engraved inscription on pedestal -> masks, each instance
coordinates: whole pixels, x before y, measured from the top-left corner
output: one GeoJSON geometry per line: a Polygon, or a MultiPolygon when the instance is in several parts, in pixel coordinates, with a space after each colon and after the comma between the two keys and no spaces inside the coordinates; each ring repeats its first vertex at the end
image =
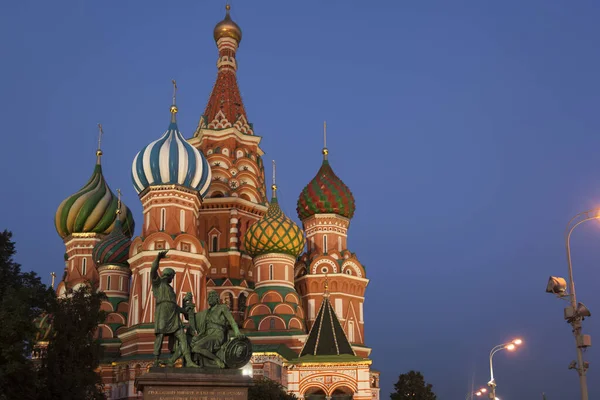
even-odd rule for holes
{"type": "Polygon", "coordinates": [[[183,387],[185,386],[174,387],[146,386],[144,392],[144,399],[147,400],[247,400],[247,388],[195,387],[183,387]]]}

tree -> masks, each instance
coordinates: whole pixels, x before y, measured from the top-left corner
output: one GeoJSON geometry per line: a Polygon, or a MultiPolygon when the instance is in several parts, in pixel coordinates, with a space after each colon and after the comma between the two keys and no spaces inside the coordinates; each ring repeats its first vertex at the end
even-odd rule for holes
{"type": "Polygon", "coordinates": [[[395,392],[390,394],[390,398],[393,400],[402,400],[406,399],[415,400],[436,400],[437,398],[432,389],[432,385],[425,382],[423,375],[419,372],[411,371],[406,374],[400,374],[398,381],[394,386],[395,388],[395,392]]]}
{"type": "Polygon", "coordinates": [[[287,393],[283,387],[278,383],[269,379],[263,378],[256,378],[254,381],[254,385],[249,389],[248,396],[248,400],[295,400],[297,397],[292,394],[287,393]]]}
{"type": "Polygon", "coordinates": [[[23,273],[19,264],[13,261],[13,257],[16,253],[15,244],[12,240],[12,233],[6,230],[0,233],[0,386],[3,390],[0,394],[0,399],[34,399],[38,390],[38,383],[34,366],[30,358],[36,332],[34,321],[50,304],[54,296],[52,289],[43,284],[38,276],[33,272],[23,273]]]}
{"type": "Polygon", "coordinates": [[[102,350],[99,340],[94,337],[99,324],[104,322],[106,313],[100,309],[102,301],[106,299],[105,294],[96,290],[90,285],[84,285],[75,290],[67,290],[65,298],[56,298],[51,307],[54,334],[49,343],[40,371],[42,383],[44,388],[38,399],[88,399],[93,400],[105,398],[102,382],[97,370],[102,356],[102,350]]]}

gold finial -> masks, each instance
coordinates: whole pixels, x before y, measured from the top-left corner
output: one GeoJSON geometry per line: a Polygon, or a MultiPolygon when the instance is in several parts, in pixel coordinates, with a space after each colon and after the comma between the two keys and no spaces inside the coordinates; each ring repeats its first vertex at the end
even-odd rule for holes
{"type": "Polygon", "coordinates": [[[53,290],[54,288],[56,275],[55,272],[51,272],[51,284],[53,290]]]}
{"type": "Polygon", "coordinates": [[[324,146],[322,151],[323,157],[324,155],[324,160],[327,160],[328,158],[327,139],[327,128],[326,121],[324,121],[323,129],[324,129],[323,133],[324,137],[324,146]]]}
{"type": "Polygon", "coordinates": [[[121,205],[122,207],[121,198],[121,190],[119,189],[117,189],[118,197],[118,202],[116,214],[119,215],[121,214],[121,205]]]}
{"type": "Polygon", "coordinates": [[[98,135],[98,145],[96,153],[97,157],[97,164],[100,164],[101,162],[101,157],[103,154],[102,150],[101,149],[101,143],[103,134],[103,129],[102,124],[98,123],[99,132],[98,135]]]}
{"type": "Polygon", "coordinates": [[[230,4],[228,3],[230,2],[227,2],[226,7],[226,11],[228,14],[231,8],[230,4]]]}
{"type": "Polygon", "coordinates": [[[176,80],[172,80],[173,89],[172,104],[170,108],[170,111],[172,115],[171,121],[175,123],[175,116],[178,111],[178,109],[176,105],[176,99],[177,87],[176,80]]]}
{"type": "Polygon", "coordinates": [[[273,197],[276,197],[277,186],[276,183],[276,164],[275,160],[272,160],[272,167],[273,165],[272,172],[272,183],[273,181],[272,187],[273,193],[273,197]]]}

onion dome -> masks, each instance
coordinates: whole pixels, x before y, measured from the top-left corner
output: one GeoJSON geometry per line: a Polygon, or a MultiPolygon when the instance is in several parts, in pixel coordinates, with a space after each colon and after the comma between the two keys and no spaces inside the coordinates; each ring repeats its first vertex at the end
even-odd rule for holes
{"type": "Polygon", "coordinates": [[[202,153],[186,141],[178,128],[176,119],[177,108],[174,101],[171,110],[171,122],[167,130],[162,137],[146,146],[135,156],[132,166],[132,178],[135,190],[139,194],[149,187],[159,185],[178,185],[199,191],[202,197],[208,192],[211,179],[211,172],[209,164],[202,153]]]}
{"type": "Polygon", "coordinates": [[[355,203],[354,198],[350,190],[343,182],[333,171],[328,160],[328,148],[323,148],[323,162],[317,174],[302,191],[297,202],[297,212],[300,219],[303,220],[316,214],[320,214],[331,213],[340,215],[347,218],[352,218],[355,211],[355,203]]]}
{"type": "Polygon", "coordinates": [[[106,264],[119,265],[127,266],[128,265],[127,261],[129,257],[129,251],[131,243],[130,238],[124,234],[120,221],[117,219],[115,227],[111,233],[98,243],[94,247],[92,255],[94,261],[98,266],[106,264]]]}
{"type": "Polygon", "coordinates": [[[87,183],[76,193],[70,196],[59,205],[55,215],[55,226],[58,233],[63,239],[74,233],[88,233],[109,234],[113,229],[118,216],[121,221],[124,234],[131,237],[134,231],[134,220],[131,212],[124,204],[120,203],[105,181],[102,171],[101,162],[102,151],[98,148],[97,155],[97,162],[92,175],[87,183]],[[118,208],[121,212],[119,217],[116,212],[118,208]]]}
{"type": "Polygon", "coordinates": [[[279,207],[276,195],[276,186],[273,184],[273,196],[267,211],[263,217],[249,227],[244,237],[244,243],[246,251],[253,257],[269,253],[281,253],[290,255],[296,257],[302,252],[305,242],[304,236],[302,231],[291,219],[287,217],[279,207]]]}
{"type": "Polygon", "coordinates": [[[238,43],[241,42],[242,36],[242,32],[240,27],[231,19],[230,14],[230,5],[226,5],[226,15],[224,19],[215,26],[214,31],[214,40],[217,41],[221,38],[225,37],[229,37],[235,39],[238,43]]]}
{"type": "Polygon", "coordinates": [[[34,323],[36,330],[35,338],[35,342],[43,342],[48,341],[51,337],[53,332],[52,325],[52,315],[45,313],[43,313],[34,319],[34,323]]]}

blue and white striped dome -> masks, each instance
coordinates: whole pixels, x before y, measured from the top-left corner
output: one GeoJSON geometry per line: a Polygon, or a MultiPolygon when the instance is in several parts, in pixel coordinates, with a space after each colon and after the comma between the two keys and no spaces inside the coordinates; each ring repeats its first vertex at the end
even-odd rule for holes
{"type": "Polygon", "coordinates": [[[151,143],[141,150],[133,160],[132,169],[132,178],[134,187],[138,194],[145,190],[148,186],[175,184],[199,191],[201,196],[205,195],[208,191],[211,180],[211,169],[206,159],[202,153],[186,141],[178,128],[173,114],[172,120],[168,129],[161,138],[151,143]]]}

